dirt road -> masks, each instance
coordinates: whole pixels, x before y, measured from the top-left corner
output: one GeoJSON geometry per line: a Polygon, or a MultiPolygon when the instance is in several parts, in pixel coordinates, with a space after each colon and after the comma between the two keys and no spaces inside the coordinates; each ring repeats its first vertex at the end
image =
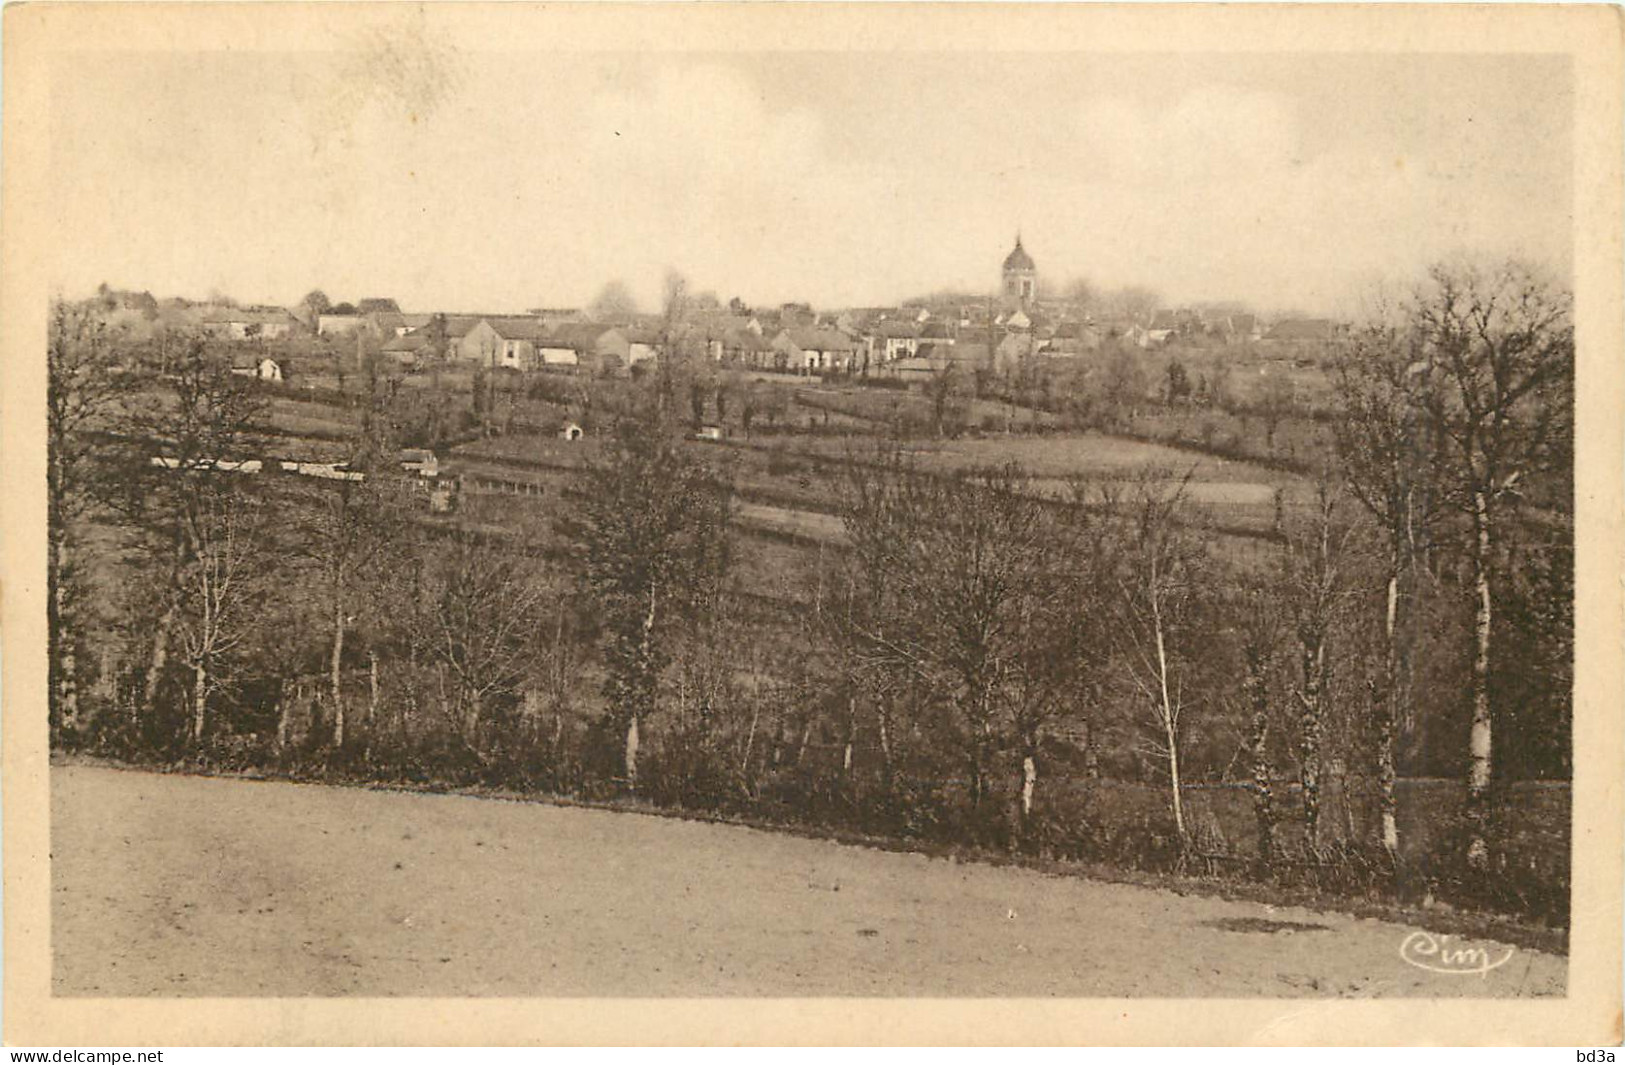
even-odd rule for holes
{"type": "Polygon", "coordinates": [[[757,996],[1506,996],[1563,994],[1564,958],[1484,942],[1485,958],[1508,959],[1483,975],[1433,972],[1402,960],[1400,946],[1414,930],[1394,924],[865,849],[738,828],[639,815],[455,797],[159,775],[79,766],[53,768],[53,930],[55,994],[102,996],[734,995],[757,996]]]}

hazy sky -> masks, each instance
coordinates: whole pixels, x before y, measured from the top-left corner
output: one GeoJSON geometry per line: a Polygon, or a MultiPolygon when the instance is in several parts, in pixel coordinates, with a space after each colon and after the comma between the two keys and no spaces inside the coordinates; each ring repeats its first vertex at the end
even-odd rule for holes
{"type": "Polygon", "coordinates": [[[57,74],[53,94],[52,171],[59,206],[57,284],[72,294],[104,281],[165,295],[221,292],[251,301],[293,302],[318,285],[336,300],[392,295],[407,309],[501,310],[585,304],[608,278],[623,278],[652,306],[668,268],[681,269],[695,287],[760,303],[877,304],[949,286],[991,290],[1017,227],[1047,280],[1150,285],[1171,300],[1240,299],[1264,308],[1338,311],[1375,278],[1408,276],[1439,255],[1519,253],[1567,270],[1572,241],[1572,84],[1564,57],[789,53],[676,55],[459,53],[420,40],[328,54],[205,53],[123,54],[57,74]]]}

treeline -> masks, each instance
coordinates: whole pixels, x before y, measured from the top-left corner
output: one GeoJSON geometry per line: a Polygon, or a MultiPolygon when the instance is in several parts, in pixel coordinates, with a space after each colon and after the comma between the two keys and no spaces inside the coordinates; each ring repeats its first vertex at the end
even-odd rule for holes
{"type": "Polygon", "coordinates": [[[1312,506],[1287,516],[1274,558],[1235,557],[1186,504],[1182,471],[1146,471],[1133,480],[1042,488],[1015,468],[932,476],[886,448],[842,470],[835,485],[850,547],[820,552],[770,587],[745,583],[727,468],[683,443],[697,376],[674,357],[622,391],[612,433],[559,506],[517,508],[485,525],[429,519],[396,461],[402,418],[388,389],[368,388],[350,466],[366,478],[315,484],[231,473],[229,462],[257,454],[263,393],[196,342],[168,354],[163,375],[112,373],[129,355],[74,308],[59,308],[50,343],[50,715],[54,742],[136,760],[447,785],[478,783],[600,798],[626,794],[660,804],[1122,866],[1246,875],[1349,892],[1439,898],[1563,922],[1567,912],[1567,806],[1530,801],[1524,781],[1567,779],[1572,665],[1572,336],[1566,295],[1513,267],[1491,273],[1438,271],[1412,301],[1358,335],[1338,372],[1337,474],[1321,480],[1312,506]],[[1450,771],[1458,787],[1406,794],[1402,776],[1450,771]]]}

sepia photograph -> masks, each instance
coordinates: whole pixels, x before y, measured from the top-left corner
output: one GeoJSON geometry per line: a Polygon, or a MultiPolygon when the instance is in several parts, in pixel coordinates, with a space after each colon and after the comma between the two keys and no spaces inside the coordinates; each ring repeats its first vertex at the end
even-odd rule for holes
{"type": "MultiPolygon", "coordinates": [[[[1204,1041],[1581,1042],[1619,1038],[1620,754],[1619,25],[1606,10],[1136,10],[1090,5],[604,6],[80,4],[6,10],[6,996],[25,1040],[265,1043],[415,1041],[412,1000],[556,1000],[547,1011],[601,1010],[574,1039],[680,1040],[681,1002],[708,1001],[695,1041],[1184,1041],[1131,1008],[1197,1016],[1204,1041]],[[1125,1027],[1016,1020],[1037,1001],[1107,1004],[1125,1027]],[[823,1027],[809,1032],[747,1000],[821,1000],[823,1027]],[[1316,1000],[1403,1000],[1392,1013],[1303,1013],[1316,1000]],[[652,1001],[648,1035],[620,1030],[634,1000],[652,1001]],[[1430,1038],[1415,1003],[1451,1023],[1430,1038]]],[[[560,1039],[511,1012],[512,1029],[446,1028],[446,1042],[560,1039]]]]}

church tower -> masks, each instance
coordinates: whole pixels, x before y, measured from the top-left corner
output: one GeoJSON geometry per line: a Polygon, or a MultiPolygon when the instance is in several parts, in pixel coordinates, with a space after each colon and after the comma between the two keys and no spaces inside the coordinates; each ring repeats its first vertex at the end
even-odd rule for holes
{"type": "Polygon", "coordinates": [[[1018,232],[1014,248],[1005,259],[1002,268],[1003,295],[1006,301],[1029,308],[1036,297],[1037,272],[1035,262],[1024,249],[1018,232]]]}

